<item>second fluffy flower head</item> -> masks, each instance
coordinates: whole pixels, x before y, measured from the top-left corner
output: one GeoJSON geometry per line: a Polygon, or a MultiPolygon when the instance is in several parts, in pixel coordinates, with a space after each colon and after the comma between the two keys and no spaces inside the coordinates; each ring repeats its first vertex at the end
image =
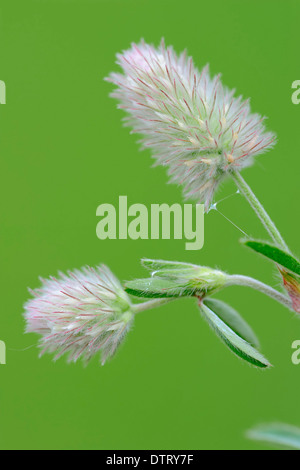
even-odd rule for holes
{"type": "Polygon", "coordinates": [[[27,323],[26,331],[38,333],[42,336],[40,343],[42,350],[41,354],[56,352],[56,360],[65,353],[69,354],[68,360],[76,362],[79,358],[83,358],[86,364],[96,353],[101,352],[101,361],[103,365],[108,358],[113,356],[122,341],[133,324],[134,315],[131,310],[131,304],[129,298],[123,289],[119,281],[106,266],[101,265],[95,269],[88,267],[73,272],[69,271],[67,275],[61,273],[59,277],[42,280],[42,287],[31,291],[34,298],[29,300],[25,305],[25,316],[27,323]]]}
{"type": "Polygon", "coordinates": [[[254,156],[259,154],[271,147],[275,139],[274,134],[265,131],[262,117],[256,114],[251,114],[248,100],[243,101],[241,97],[235,98],[234,93],[223,86],[218,75],[212,79],[206,66],[201,72],[196,69],[191,58],[187,57],[185,52],[178,56],[171,47],[166,48],[163,41],[158,49],[141,41],[139,45],[133,44],[131,49],[117,55],[118,62],[124,73],[112,73],[108,80],[118,86],[111,95],[119,100],[120,106],[128,112],[127,124],[133,127],[133,132],[143,134],[143,146],[151,148],[158,164],[166,165],[172,182],[183,184],[185,196],[204,203],[207,211],[210,206],[215,190],[228,171],[241,169],[251,164],[254,156]]]}

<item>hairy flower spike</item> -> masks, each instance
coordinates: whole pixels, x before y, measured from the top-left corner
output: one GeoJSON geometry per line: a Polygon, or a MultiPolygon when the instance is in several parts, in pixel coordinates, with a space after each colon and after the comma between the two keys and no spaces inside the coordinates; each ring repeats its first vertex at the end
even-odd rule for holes
{"type": "Polygon", "coordinates": [[[26,332],[34,332],[43,335],[40,344],[42,348],[41,355],[46,352],[57,352],[55,360],[65,353],[69,353],[68,362],[76,362],[81,356],[87,364],[93,355],[100,351],[102,364],[113,355],[133,323],[133,316],[130,301],[119,282],[106,266],[100,266],[95,269],[88,267],[65,274],[60,273],[59,279],[42,280],[42,287],[31,291],[34,298],[29,300],[25,305],[25,317],[27,321],[27,327],[26,332]]]}
{"type": "Polygon", "coordinates": [[[234,91],[230,91],[222,85],[219,75],[211,79],[207,66],[200,72],[195,68],[192,58],[188,58],[185,52],[177,56],[172,47],[165,48],[163,40],[158,50],[142,41],[139,45],[132,44],[132,48],[117,56],[118,62],[124,73],[112,73],[108,79],[117,86],[112,95],[120,101],[120,107],[130,113],[125,123],[134,128],[133,132],[143,134],[142,146],[151,148],[158,164],[168,166],[171,182],[183,184],[185,197],[204,202],[207,211],[210,206],[214,192],[221,181],[230,170],[239,170],[252,164],[253,157],[270,148],[275,140],[274,134],[265,131],[262,117],[256,114],[251,114],[248,100],[244,102],[241,97],[234,98],[234,91]]]}

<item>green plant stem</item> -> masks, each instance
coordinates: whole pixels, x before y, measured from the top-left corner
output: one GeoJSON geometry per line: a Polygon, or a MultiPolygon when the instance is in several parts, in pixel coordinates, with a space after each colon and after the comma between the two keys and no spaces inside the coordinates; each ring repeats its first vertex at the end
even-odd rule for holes
{"type": "Polygon", "coordinates": [[[281,247],[285,251],[289,252],[288,248],[280,233],[268,214],[251,189],[243,178],[239,172],[233,171],[232,170],[231,174],[238,188],[255,212],[268,232],[271,236],[275,243],[281,247]]]}
{"type": "Polygon", "coordinates": [[[248,287],[252,288],[261,292],[277,301],[287,307],[291,310],[293,310],[292,303],[290,299],[280,292],[273,288],[253,278],[247,276],[239,275],[229,275],[225,286],[229,286],[236,285],[248,287]]]}
{"type": "Polygon", "coordinates": [[[137,304],[132,305],[132,309],[134,314],[139,313],[150,309],[155,308],[170,302],[171,301],[176,299],[174,298],[169,298],[165,299],[157,298],[159,299],[155,299],[137,304]]]}

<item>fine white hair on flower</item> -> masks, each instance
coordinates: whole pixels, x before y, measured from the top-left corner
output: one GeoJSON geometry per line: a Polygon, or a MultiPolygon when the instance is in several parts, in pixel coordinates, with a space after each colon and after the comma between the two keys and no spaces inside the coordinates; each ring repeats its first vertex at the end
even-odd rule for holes
{"type": "Polygon", "coordinates": [[[151,147],[156,164],[167,166],[171,182],[183,184],[185,197],[205,203],[205,209],[209,209],[216,188],[226,174],[232,170],[239,171],[253,162],[253,157],[272,147],[276,136],[272,133],[266,132],[263,124],[264,118],[257,114],[251,114],[248,100],[234,97],[234,93],[223,86],[220,80],[220,75],[211,78],[207,65],[201,72],[195,67],[192,59],[184,52],[178,56],[171,47],[166,48],[163,40],[158,49],[142,41],[117,56],[117,61],[124,73],[111,73],[107,80],[118,86],[111,95],[120,101],[119,107],[127,111],[129,117],[125,118],[126,125],[131,126],[134,133],[142,134],[142,143],[145,148],[151,147]]]}
{"type": "Polygon", "coordinates": [[[55,360],[65,353],[69,353],[68,362],[76,362],[81,356],[86,364],[96,353],[101,352],[101,360],[102,364],[113,355],[132,325],[134,315],[131,311],[131,303],[119,281],[106,266],[102,265],[96,268],[86,267],[66,274],[60,273],[57,278],[41,279],[42,287],[30,291],[33,296],[25,305],[25,317],[27,324],[26,333],[34,332],[42,335],[40,345],[42,349],[41,355],[47,352],[51,353],[56,352],[55,360]]]}

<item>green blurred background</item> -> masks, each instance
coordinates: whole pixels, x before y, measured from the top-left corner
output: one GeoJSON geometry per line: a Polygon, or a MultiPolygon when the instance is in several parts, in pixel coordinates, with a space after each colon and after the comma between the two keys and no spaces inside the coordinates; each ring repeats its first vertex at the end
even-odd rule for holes
{"type": "MultiPolygon", "coordinates": [[[[7,344],[7,365],[0,366],[0,448],[5,449],[229,449],[265,448],[262,444],[247,441],[243,431],[257,423],[276,420],[300,425],[299,392],[300,368],[291,363],[291,343],[300,337],[300,322],[291,313],[259,293],[239,287],[225,290],[220,296],[239,310],[260,336],[263,352],[275,367],[263,373],[241,362],[224,347],[201,319],[192,300],[183,300],[140,315],[126,342],[113,361],[100,368],[96,359],[85,369],[80,363],[67,366],[64,358],[54,363],[49,355],[39,360],[36,345],[37,335],[24,335],[23,304],[28,297],[27,287],[38,287],[38,276],[55,275],[57,271],[106,262],[121,280],[146,275],[139,263],[141,257],[173,259],[221,267],[229,272],[252,275],[275,286],[279,284],[271,265],[238,245],[240,232],[215,211],[205,217],[205,247],[200,251],[185,251],[183,240],[99,240],[96,236],[96,207],[103,202],[117,204],[119,195],[128,195],[128,203],[182,203],[181,188],[167,184],[165,169],[151,168],[150,152],[138,152],[137,139],[121,126],[122,113],[108,95],[112,87],[102,79],[112,70],[116,70],[115,54],[141,38],[157,45],[162,37],[178,51],[186,47],[199,68],[209,62],[213,73],[222,72],[223,82],[245,96],[252,96],[252,109],[269,117],[267,126],[278,134],[278,144],[271,152],[258,158],[256,165],[244,172],[245,177],[281,229],[288,243],[297,253],[300,152],[299,124],[300,108],[291,103],[291,83],[299,77],[298,31],[300,7],[298,1],[234,0],[207,2],[200,0],[80,0],[29,0],[25,1],[1,0],[0,15],[1,66],[0,77],[7,85],[7,104],[1,107],[0,139],[1,153],[1,299],[0,338],[7,344]]],[[[265,234],[244,200],[238,195],[220,204],[219,209],[250,235],[264,238],[265,234]]],[[[234,186],[229,180],[217,194],[217,200],[233,192],[234,186]]]]}

